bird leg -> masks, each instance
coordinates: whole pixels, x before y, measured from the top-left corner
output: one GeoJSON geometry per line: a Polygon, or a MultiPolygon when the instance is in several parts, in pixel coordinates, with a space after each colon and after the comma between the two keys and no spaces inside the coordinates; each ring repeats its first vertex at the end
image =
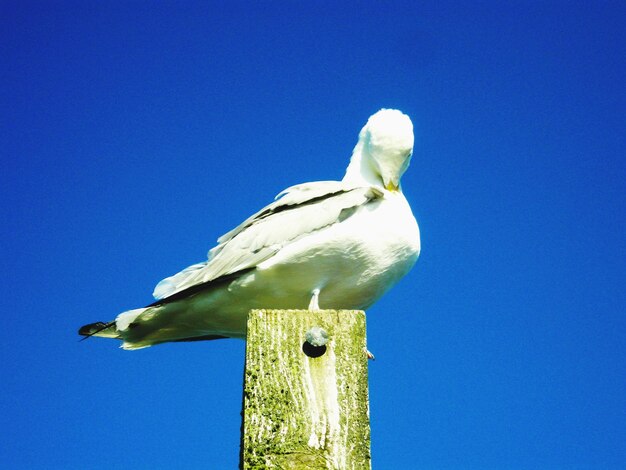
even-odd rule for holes
{"type": "Polygon", "coordinates": [[[316,311],[320,310],[319,303],[319,297],[320,289],[313,289],[311,299],[308,308],[308,310],[316,311]]]}

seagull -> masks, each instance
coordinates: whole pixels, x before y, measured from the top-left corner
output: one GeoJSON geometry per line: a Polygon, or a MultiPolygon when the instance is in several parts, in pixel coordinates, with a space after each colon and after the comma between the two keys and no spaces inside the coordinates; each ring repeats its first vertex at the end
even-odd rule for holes
{"type": "Polygon", "coordinates": [[[295,185],[279,193],[274,201],[219,238],[216,246],[209,251],[207,260],[191,266],[159,282],[154,290],[155,301],[145,307],[121,312],[113,321],[92,323],[79,328],[79,335],[121,339],[123,349],[132,350],[167,342],[206,340],[222,338],[246,338],[247,313],[252,309],[367,309],[404,276],[414,266],[420,251],[419,228],[401,188],[400,178],[409,166],[414,144],[413,126],[409,117],[398,110],[382,109],[370,117],[360,132],[344,177],[341,181],[320,181],[295,185]]]}

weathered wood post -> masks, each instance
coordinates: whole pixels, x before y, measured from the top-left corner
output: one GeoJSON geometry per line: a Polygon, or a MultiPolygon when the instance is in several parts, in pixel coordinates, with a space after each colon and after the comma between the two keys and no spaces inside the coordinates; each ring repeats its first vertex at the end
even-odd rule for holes
{"type": "Polygon", "coordinates": [[[371,469],[365,318],[364,312],[348,310],[252,310],[248,318],[242,432],[241,469],[371,469]]]}

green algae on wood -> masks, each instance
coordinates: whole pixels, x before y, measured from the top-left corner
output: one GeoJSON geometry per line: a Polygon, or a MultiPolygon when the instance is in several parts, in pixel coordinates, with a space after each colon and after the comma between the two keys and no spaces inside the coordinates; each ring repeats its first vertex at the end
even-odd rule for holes
{"type": "Polygon", "coordinates": [[[365,318],[364,312],[348,310],[252,310],[248,317],[242,432],[241,469],[371,469],[365,318]],[[325,351],[320,357],[309,357],[303,350],[305,335],[313,326],[323,328],[329,336],[325,351]]]}

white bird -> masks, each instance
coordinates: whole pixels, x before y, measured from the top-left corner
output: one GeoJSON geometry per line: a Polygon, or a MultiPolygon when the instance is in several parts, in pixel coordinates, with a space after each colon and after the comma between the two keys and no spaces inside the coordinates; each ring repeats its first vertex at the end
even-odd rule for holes
{"type": "Polygon", "coordinates": [[[296,185],[281,192],[273,202],[218,239],[218,244],[208,252],[208,260],[191,266],[159,282],[154,291],[155,302],[145,307],[124,312],[108,323],[99,322],[83,326],[78,334],[121,339],[123,349],[138,349],[169,341],[188,341],[228,337],[245,338],[247,314],[252,309],[367,309],[412,268],[420,252],[419,228],[401,189],[400,179],[409,165],[414,143],[413,128],[410,118],[398,110],[382,109],[370,117],[361,131],[343,181],[322,181],[296,185]]]}

